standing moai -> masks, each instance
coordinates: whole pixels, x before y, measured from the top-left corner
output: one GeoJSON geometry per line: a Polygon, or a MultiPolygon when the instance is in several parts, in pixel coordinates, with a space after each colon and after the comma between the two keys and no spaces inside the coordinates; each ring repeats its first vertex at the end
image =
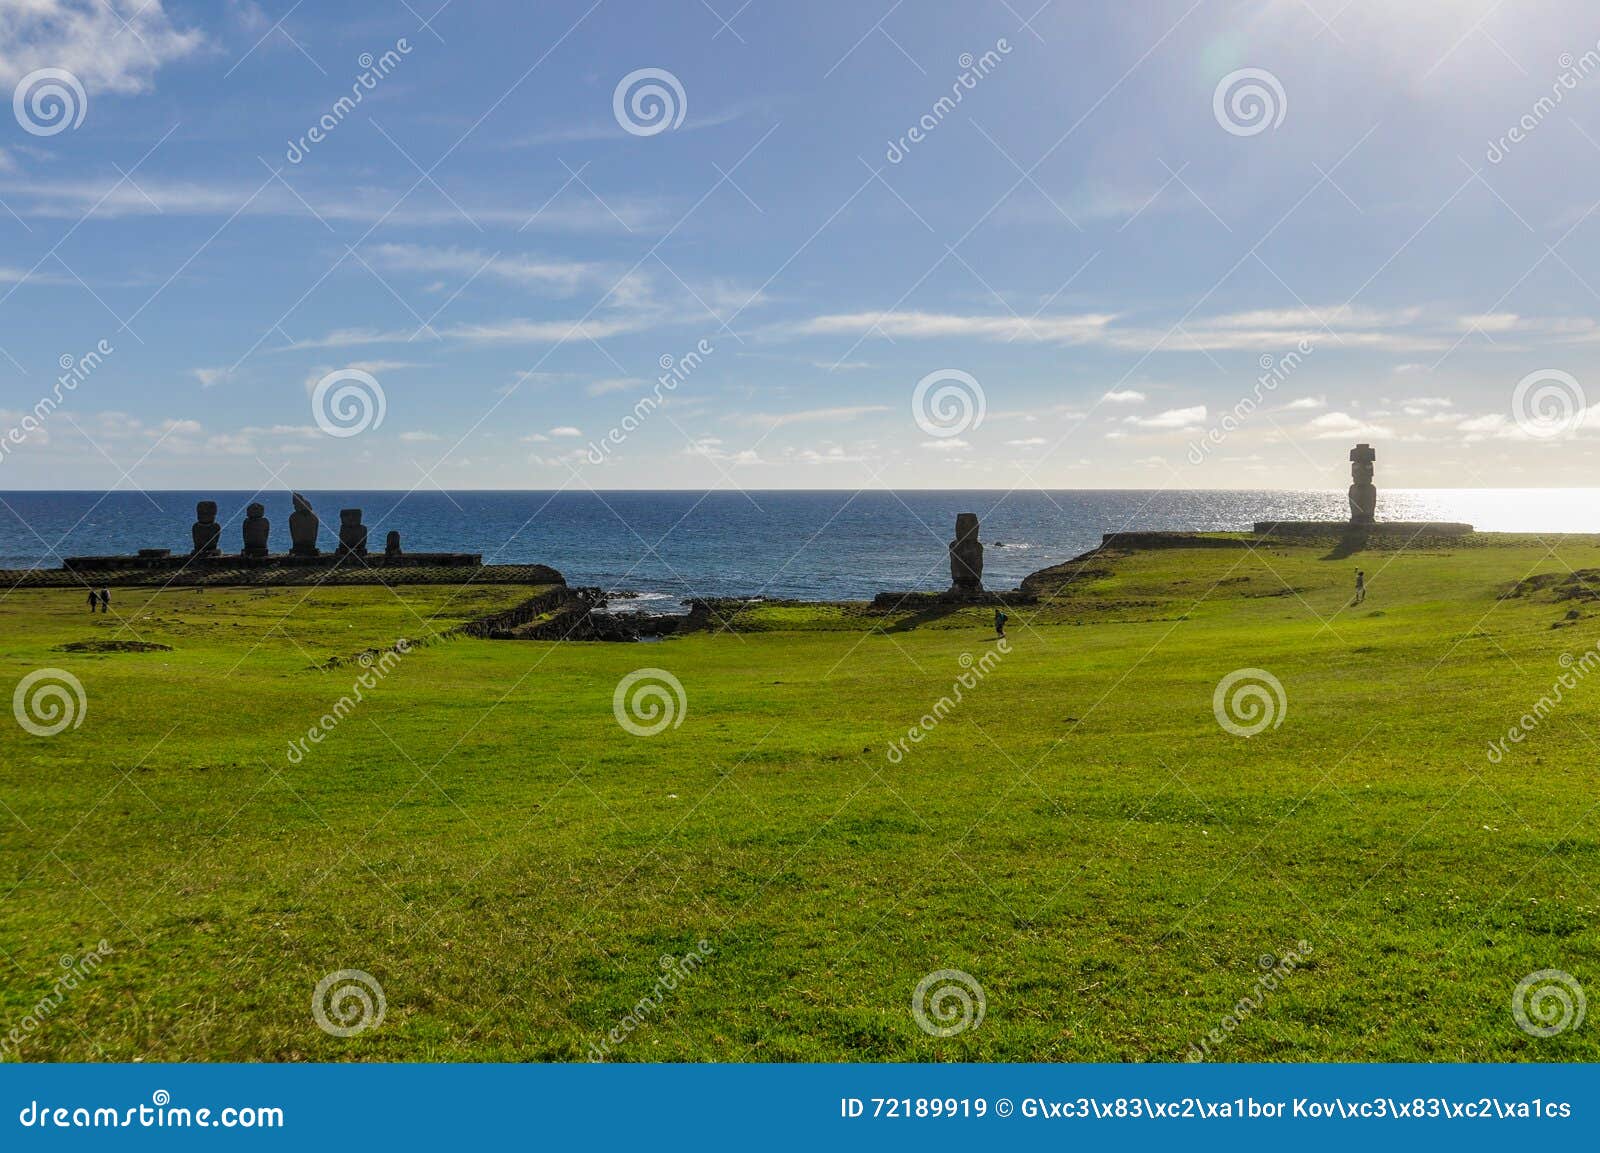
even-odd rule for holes
{"type": "Polygon", "coordinates": [[[401,540],[399,531],[390,530],[387,535],[385,547],[385,558],[397,558],[402,556],[401,540]]]}
{"type": "Polygon", "coordinates": [[[1349,457],[1352,467],[1352,482],[1348,494],[1351,516],[1350,520],[1352,525],[1369,525],[1374,523],[1377,498],[1377,492],[1373,483],[1375,452],[1369,444],[1361,443],[1351,450],[1349,457]]]}
{"type": "Polygon", "coordinates": [[[321,554],[316,544],[320,522],[308,500],[297,492],[291,494],[294,509],[289,518],[289,525],[291,540],[291,554],[298,556],[316,557],[321,554]]]}
{"type": "Polygon", "coordinates": [[[264,506],[260,503],[252,503],[247,506],[246,517],[242,525],[243,545],[242,555],[246,557],[265,557],[269,555],[269,547],[270,521],[264,516],[264,506]]]}
{"type": "Polygon", "coordinates": [[[216,520],[218,507],[215,501],[199,501],[196,506],[196,521],[192,528],[193,556],[197,558],[213,557],[220,554],[220,543],[221,527],[216,520]]]}
{"type": "Polygon", "coordinates": [[[353,555],[364,557],[367,553],[368,528],[362,524],[362,509],[340,509],[340,521],[338,555],[342,556],[353,555]]]}
{"type": "Polygon", "coordinates": [[[950,565],[952,580],[951,594],[968,597],[982,593],[983,546],[979,540],[979,520],[975,513],[960,513],[957,518],[954,541],[949,542],[950,565]]]}

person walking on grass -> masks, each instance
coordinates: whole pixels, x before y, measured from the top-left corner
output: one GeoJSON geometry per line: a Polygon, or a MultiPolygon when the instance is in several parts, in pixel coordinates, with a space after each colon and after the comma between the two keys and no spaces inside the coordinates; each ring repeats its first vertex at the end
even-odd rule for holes
{"type": "Polygon", "coordinates": [[[98,592],[92,588],[88,591],[88,604],[90,613],[93,614],[96,610],[98,602],[98,592]]]}
{"type": "Polygon", "coordinates": [[[997,607],[994,614],[994,626],[997,636],[1003,638],[1005,634],[1004,630],[1008,617],[1001,609],[997,607]]]}
{"type": "Polygon", "coordinates": [[[103,587],[100,591],[101,612],[104,614],[109,612],[110,598],[109,588],[103,587]]]}
{"type": "Polygon", "coordinates": [[[1358,569],[1356,573],[1355,582],[1355,595],[1353,603],[1358,605],[1365,601],[1366,589],[1364,572],[1358,569]]]}

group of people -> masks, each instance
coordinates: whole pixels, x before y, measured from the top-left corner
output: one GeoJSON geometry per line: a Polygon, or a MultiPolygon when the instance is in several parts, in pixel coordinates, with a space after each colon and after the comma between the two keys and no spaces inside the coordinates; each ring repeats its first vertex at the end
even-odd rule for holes
{"type": "Polygon", "coordinates": [[[97,591],[91,588],[88,594],[88,604],[91,614],[96,611],[97,604],[102,613],[108,613],[110,602],[109,588],[102,588],[97,591]]]}

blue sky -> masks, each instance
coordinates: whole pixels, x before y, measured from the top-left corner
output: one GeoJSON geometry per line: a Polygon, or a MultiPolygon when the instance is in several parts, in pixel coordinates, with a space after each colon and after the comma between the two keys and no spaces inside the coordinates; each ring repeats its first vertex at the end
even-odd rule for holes
{"type": "Polygon", "coordinates": [[[0,84],[16,98],[0,138],[0,488],[1331,487],[1347,483],[1350,444],[1373,441],[1387,486],[1584,485],[1595,475],[1597,437],[1584,386],[1600,401],[1600,20],[1581,3],[1476,0],[1070,3],[1066,2],[580,3],[0,0],[0,84]],[[666,97],[664,122],[627,102],[641,82],[666,97]],[[328,413],[340,387],[352,388],[374,404],[328,413]],[[33,107],[28,94],[53,82],[68,105],[33,107]],[[662,362],[693,367],[662,387],[662,362]]]}

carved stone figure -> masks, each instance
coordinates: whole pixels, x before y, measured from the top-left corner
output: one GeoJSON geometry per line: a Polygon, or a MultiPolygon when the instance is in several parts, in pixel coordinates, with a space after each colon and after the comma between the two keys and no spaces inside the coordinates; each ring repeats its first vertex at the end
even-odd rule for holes
{"type": "Polygon", "coordinates": [[[973,513],[962,513],[957,516],[955,538],[949,544],[949,550],[952,581],[951,594],[974,595],[982,592],[983,547],[978,537],[979,523],[977,515],[973,513]]]}
{"type": "Polygon", "coordinates": [[[292,555],[301,556],[319,556],[320,552],[316,544],[320,522],[307,499],[298,493],[291,493],[294,511],[290,514],[289,523],[292,555]]]}
{"type": "Polygon", "coordinates": [[[385,548],[385,556],[390,558],[402,556],[400,532],[391,530],[387,533],[385,548]]]}
{"type": "Polygon", "coordinates": [[[1361,443],[1351,450],[1349,458],[1352,463],[1352,483],[1347,494],[1351,512],[1351,523],[1355,525],[1369,525],[1374,522],[1377,497],[1376,489],[1373,483],[1375,452],[1369,444],[1361,443]]]}
{"type": "Polygon", "coordinates": [[[341,556],[353,554],[359,556],[366,556],[367,550],[368,528],[361,523],[362,509],[340,509],[339,543],[338,552],[341,556]]]}
{"type": "Polygon", "coordinates": [[[248,557],[266,557],[269,553],[268,547],[270,528],[270,521],[264,516],[264,506],[259,503],[252,503],[247,507],[246,518],[242,525],[243,545],[242,555],[248,557]]]}
{"type": "Polygon", "coordinates": [[[219,555],[221,527],[217,522],[217,504],[213,501],[199,501],[196,506],[196,522],[192,527],[193,557],[210,557],[219,555]]]}

